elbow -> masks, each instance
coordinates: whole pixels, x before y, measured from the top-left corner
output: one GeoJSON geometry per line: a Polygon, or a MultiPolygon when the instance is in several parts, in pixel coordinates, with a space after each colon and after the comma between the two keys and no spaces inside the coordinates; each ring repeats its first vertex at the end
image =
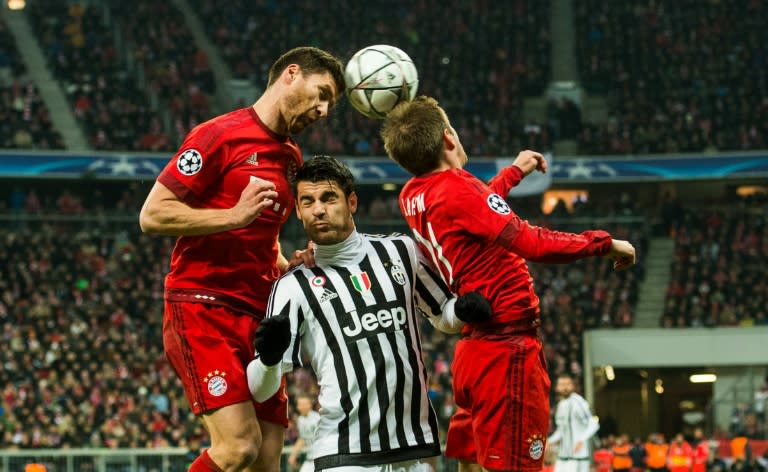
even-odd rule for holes
{"type": "Polygon", "coordinates": [[[158,230],[155,220],[152,218],[146,208],[142,208],[142,209],[139,215],[139,225],[142,232],[148,234],[157,234],[158,230]]]}

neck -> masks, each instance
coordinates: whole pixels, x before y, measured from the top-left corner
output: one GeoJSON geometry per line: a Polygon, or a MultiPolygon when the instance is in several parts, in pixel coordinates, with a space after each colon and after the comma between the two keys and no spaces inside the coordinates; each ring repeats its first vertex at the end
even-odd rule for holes
{"type": "Polygon", "coordinates": [[[445,151],[439,161],[438,165],[436,169],[434,169],[435,172],[448,170],[453,169],[461,169],[464,167],[464,163],[460,156],[455,152],[451,152],[445,151]]]}
{"type": "Polygon", "coordinates": [[[266,127],[277,134],[285,136],[289,135],[287,125],[280,112],[280,104],[279,95],[275,92],[273,87],[269,87],[262,95],[252,107],[266,127]]]}
{"type": "Polygon", "coordinates": [[[315,258],[316,264],[320,266],[335,265],[347,265],[356,263],[362,253],[360,249],[363,241],[359,233],[355,229],[345,240],[335,244],[327,245],[317,245],[315,248],[315,258]]]}

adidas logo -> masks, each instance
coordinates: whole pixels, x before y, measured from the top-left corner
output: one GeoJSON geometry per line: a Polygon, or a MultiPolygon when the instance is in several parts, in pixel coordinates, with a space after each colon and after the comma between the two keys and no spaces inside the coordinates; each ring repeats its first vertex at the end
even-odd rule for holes
{"type": "Polygon", "coordinates": [[[256,152],[253,153],[253,154],[246,159],[246,163],[249,164],[254,165],[258,165],[257,157],[258,153],[256,152]]]}
{"type": "Polygon", "coordinates": [[[329,301],[338,297],[338,294],[327,289],[324,289],[322,294],[320,298],[321,303],[329,301]]]}

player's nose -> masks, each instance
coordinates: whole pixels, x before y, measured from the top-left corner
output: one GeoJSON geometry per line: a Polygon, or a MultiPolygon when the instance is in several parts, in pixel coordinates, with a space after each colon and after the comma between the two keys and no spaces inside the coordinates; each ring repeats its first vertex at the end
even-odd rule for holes
{"type": "Polygon", "coordinates": [[[320,202],[316,202],[313,206],[313,214],[318,217],[324,215],[325,213],[325,205],[320,202]]]}
{"type": "Polygon", "coordinates": [[[328,101],[322,101],[318,104],[317,111],[319,115],[318,118],[324,118],[328,116],[329,109],[330,109],[328,101]]]}

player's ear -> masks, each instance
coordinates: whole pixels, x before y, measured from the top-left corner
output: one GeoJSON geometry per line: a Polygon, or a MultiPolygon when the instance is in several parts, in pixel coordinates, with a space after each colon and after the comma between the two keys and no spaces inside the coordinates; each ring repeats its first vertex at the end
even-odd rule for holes
{"type": "Polygon", "coordinates": [[[450,128],[445,128],[443,134],[443,139],[444,147],[446,151],[450,151],[456,148],[457,144],[457,137],[450,128]]]}
{"type": "Polygon", "coordinates": [[[289,64],[284,70],[282,75],[283,79],[289,83],[293,81],[297,77],[301,74],[301,70],[299,64],[289,64]]]}
{"type": "Polygon", "coordinates": [[[351,192],[348,198],[347,198],[349,209],[351,214],[355,214],[357,209],[358,201],[358,197],[355,191],[351,192]]]}

